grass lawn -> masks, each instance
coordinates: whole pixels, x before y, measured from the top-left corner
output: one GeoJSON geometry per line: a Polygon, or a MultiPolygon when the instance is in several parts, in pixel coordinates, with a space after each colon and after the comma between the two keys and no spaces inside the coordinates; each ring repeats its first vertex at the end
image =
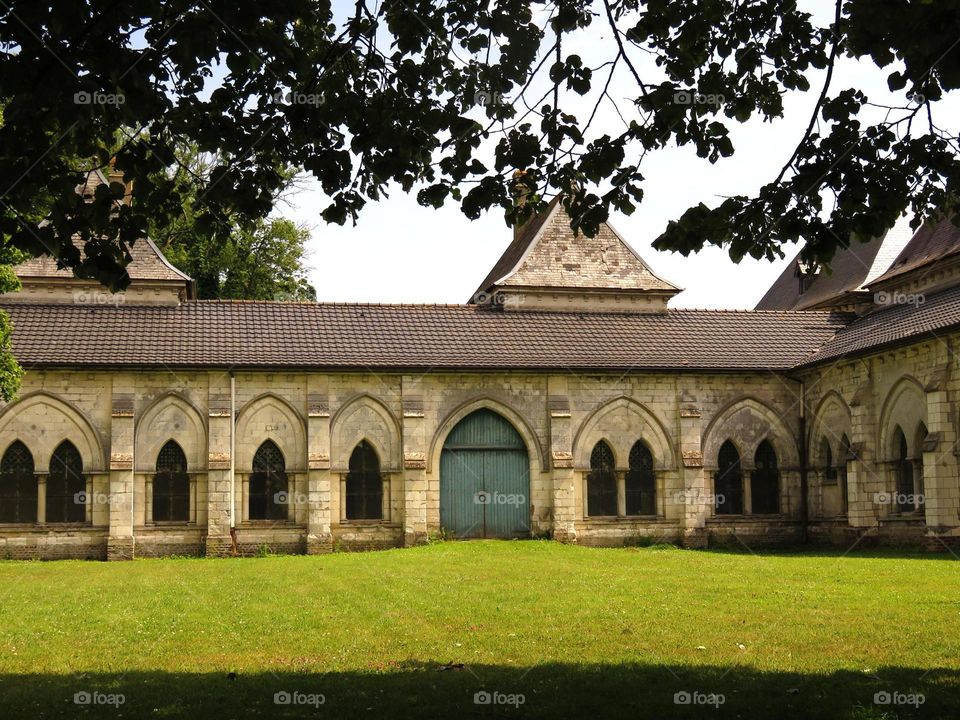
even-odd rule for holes
{"type": "Polygon", "coordinates": [[[867,554],[783,553],[757,555],[665,549],[592,549],[545,542],[475,541],[375,553],[223,560],[180,559],[109,563],[73,561],[0,563],[0,717],[209,717],[708,717],[960,717],[960,565],[953,557],[880,552],[867,554]],[[97,693],[98,705],[75,705],[75,693],[97,693]],[[275,693],[298,693],[298,705],[275,704],[275,693]],[[476,692],[499,693],[494,704],[475,704],[476,692]],[[874,704],[875,694],[887,692],[899,704],[874,704]],[[675,704],[677,692],[690,692],[691,704],[675,704]]]}

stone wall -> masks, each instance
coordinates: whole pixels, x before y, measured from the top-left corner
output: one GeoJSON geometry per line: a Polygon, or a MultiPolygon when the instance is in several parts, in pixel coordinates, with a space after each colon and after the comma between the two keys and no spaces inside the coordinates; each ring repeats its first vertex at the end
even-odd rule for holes
{"type": "Polygon", "coordinates": [[[581,375],[570,373],[369,373],[237,372],[235,376],[235,453],[231,458],[231,376],[224,370],[103,371],[35,369],[26,374],[20,400],[0,410],[0,452],[19,439],[32,450],[37,475],[39,508],[52,449],[67,439],[80,451],[88,481],[86,522],[72,527],[45,523],[0,526],[0,557],[83,557],[121,559],[133,556],[292,552],[375,549],[422,543],[440,530],[440,455],[447,437],[459,421],[481,407],[498,412],[515,427],[528,449],[530,534],[586,544],[615,545],[670,542],[699,547],[718,542],[750,547],[812,541],[850,544],[867,535],[871,542],[919,543],[960,537],[960,495],[957,478],[957,379],[951,360],[955,336],[793,374],[676,372],[581,375]],[[600,440],[610,445],[620,478],[628,469],[630,449],[640,440],[653,456],[656,496],[654,515],[587,517],[586,498],[591,452],[600,440]],[[185,452],[191,481],[189,521],[181,523],[152,522],[152,488],[158,450],[171,439],[185,452]],[[248,481],[255,452],[268,439],[281,450],[289,483],[287,517],[271,521],[249,519],[248,481]],[[355,521],[346,519],[344,483],[352,451],[362,440],[371,445],[378,459],[384,484],[383,519],[355,521]],[[922,470],[925,502],[920,513],[901,513],[877,500],[893,488],[891,432],[904,427],[910,456],[922,470]],[[740,456],[745,507],[739,515],[718,515],[713,507],[719,448],[729,440],[740,456]],[[774,446],[779,472],[779,513],[753,514],[750,497],[755,453],[764,440],[774,446]],[[803,527],[801,432],[806,423],[809,528],[803,527]],[[834,458],[845,457],[846,485],[829,477],[822,458],[826,442],[834,458]],[[929,432],[923,439],[915,431],[921,421],[929,432]]]}

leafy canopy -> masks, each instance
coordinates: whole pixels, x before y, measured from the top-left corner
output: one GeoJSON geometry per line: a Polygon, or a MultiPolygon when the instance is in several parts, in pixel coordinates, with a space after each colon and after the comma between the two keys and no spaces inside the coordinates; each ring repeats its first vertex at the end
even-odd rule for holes
{"type": "Polygon", "coordinates": [[[554,2],[393,0],[332,5],[318,0],[49,0],[9,0],[0,6],[0,99],[6,106],[0,137],[0,229],[8,243],[31,254],[51,252],[82,275],[120,287],[127,245],[151,228],[169,225],[189,199],[204,237],[224,245],[235,223],[255,224],[269,213],[290,165],[314,175],[331,201],[321,214],[327,222],[345,223],[394,186],[416,193],[424,206],[456,201],[470,219],[490,208],[501,207],[508,221],[522,220],[554,193],[564,192],[575,228],[592,234],[613,208],[629,214],[643,198],[643,161],[666,145],[690,146],[709,163],[732,154],[731,123],[781,117],[787,91],[811,91],[818,100],[804,135],[788,140],[783,169],[750,196],[731,196],[713,207],[696,204],[667,226],[656,247],[690,253],[709,243],[727,247],[732,257],[775,257],[784,242],[807,239],[804,260],[821,263],[854,234],[868,239],[891,225],[909,202],[916,212],[955,211],[958,178],[957,137],[937,125],[936,104],[960,83],[960,0],[897,3],[886,0],[839,0],[830,21],[818,22],[791,0],[558,0],[554,2]],[[869,99],[858,89],[833,87],[833,66],[843,57],[868,58],[903,100],[880,123],[861,120],[869,99]],[[72,191],[90,165],[75,158],[107,164],[118,132],[127,133],[115,163],[136,186],[135,204],[110,212],[121,185],[99,189],[96,202],[84,205],[72,191]],[[167,172],[184,142],[221,158],[192,200],[167,172]],[[593,127],[601,105],[616,103],[623,125],[615,132],[593,127]],[[606,60],[591,65],[574,50],[587,44],[606,48],[606,60]],[[615,101],[610,87],[626,82],[631,89],[627,102],[615,101]],[[824,84],[812,89],[807,79],[813,69],[826,70],[824,84]],[[75,233],[86,241],[85,259],[68,239],[75,233]]]}

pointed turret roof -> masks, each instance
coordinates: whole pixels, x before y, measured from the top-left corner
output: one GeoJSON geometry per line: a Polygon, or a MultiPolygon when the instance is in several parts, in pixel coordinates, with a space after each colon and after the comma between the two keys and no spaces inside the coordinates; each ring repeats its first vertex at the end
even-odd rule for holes
{"type": "Polygon", "coordinates": [[[571,220],[558,195],[551,201],[546,209],[523,225],[503,254],[479,287],[477,293],[487,293],[496,288],[533,288],[582,291],[611,291],[675,295],[681,289],[656,275],[649,266],[609,223],[603,222],[594,238],[574,233],[570,226],[571,220]]]}

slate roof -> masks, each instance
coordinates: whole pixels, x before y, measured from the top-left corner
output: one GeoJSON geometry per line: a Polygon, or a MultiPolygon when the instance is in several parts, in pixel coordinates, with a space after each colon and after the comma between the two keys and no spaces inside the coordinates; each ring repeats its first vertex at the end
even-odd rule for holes
{"type": "Polygon", "coordinates": [[[925,297],[921,304],[897,304],[875,311],[860,318],[840,330],[816,352],[800,364],[804,366],[830,361],[916,340],[936,336],[941,333],[960,327],[960,286],[956,286],[925,297]]]}
{"type": "Polygon", "coordinates": [[[611,313],[505,312],[466,305],[369,305],[226,301],[187,301],[178,306],[87,306],[8,303],[5,308],[14,323],[13,351],[25,368],[38,365],[97,367],[227,367],[328,369],[460,369],[585,371],[672,370],[753,370],[790,368],[805,359],[830,339],[851,317],[834,313],[689,310],[621,314],[611,313]]]}
{"type": "Polygon", "coordinates": [[[960,229],[948,219],[943,219],[936,223],[926,223],[920,226],[910,241],[904,248],[885,273],[873,280],[870,285],[881,285],[892,279],[960,253],[960,229]]]}
{"type": "Polygon", "coordinates": [[[654,274],[650,267],[608,223],[602,223],[596,236],[575,235],[570,226],[570,218],[557,196],[551,201],[545,211],[530,219],[522,228],[478,288],[477,293],[489,291],[493,287],[534,287],[602,290],[679,292],[679,288],[654,274]]]}
{"type": "Polygon", "coordinates": [[[911,236],[908,225],[899,223],[882,236],[864,243],[854,242],[847,248],[838,250],[831,263],[830,271],[821,270],[811,282],[806,292],[801,293],[798,274],[799,254],[791,261],[755,307],[759,310],[801,310],[819,307],[825,307],[834,302],[843,302],[849,294],[861,292],[877,276],[887,270],[894,259],[906,245],[911,236]]]}

